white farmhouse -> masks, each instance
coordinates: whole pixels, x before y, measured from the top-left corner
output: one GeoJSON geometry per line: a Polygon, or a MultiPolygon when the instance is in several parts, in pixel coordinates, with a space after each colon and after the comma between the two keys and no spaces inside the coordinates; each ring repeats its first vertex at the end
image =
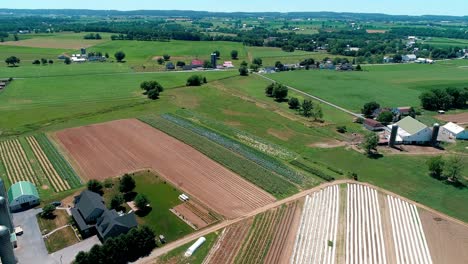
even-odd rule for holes
{"type": "Polygon", "coordinates": [[[464,128],[454,123],[450,122],[442,126],[442,133],[447,135],[452,138],[466,140],[468,140],[468,131],[464,128]]]}
{"type": "Polygon", "coordinates": [[[389,130],[391,131],[393,126],[398,126],[398,129],[396,139],[396,144],[425,144],[430,142],[432,138],[432,129],[424,124],[409,116],[392,125],[388,125],[389,130]]]}
{"type": "Polygon", "coordinates": [[[417,59],[416,55],[412,54],[406,54],[408,55],[403,55],[402,58],[403,62],[411,62],[416,60],[417,59]]]}

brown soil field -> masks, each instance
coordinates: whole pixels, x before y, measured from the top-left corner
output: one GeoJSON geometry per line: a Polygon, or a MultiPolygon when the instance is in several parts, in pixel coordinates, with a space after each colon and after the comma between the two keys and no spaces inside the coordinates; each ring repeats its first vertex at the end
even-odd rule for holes
{"type": "Polygon", "coordinates": [[[433,263],[468,263],[468,227],[442,218],[433,213],[423,209],[419,209],[419,213],[431,255],[433,263]]]}
{"type": "Polygon", "coordinates": [[[251,226],[254,218],[250,218],[246,220],[236,224],[230,226],[225,229],[218,239],[218,240],[211,250],[203,263],[206,264],[216,264],[220,263],[227,264],[233,263],[241,247],[243,242],[246,237],[251,226]]]}
{"type": "Polygon", "coordinates": [[[198,229],[205,227],[217,221],[218,219],[212,215],[211,215],[209,211],[198,204],[192,201],[188,201],[173,208],[177,213],[184,217],[184,219],[191,223],[198,229]]]}
{"type": "Polygon", "coordinates": [[[452,114],[438,115],[434,117],[436,118],[443,121],[456,123],[457,124],[459,125],[468,124],[468,112],[464,112],[466,113],[452,114]]]}
{"type": "Polygon", "coordinates": [[[187,145],[150,126],[135,119],[128,119],[81,127],[68,129],[56,132],[55,136],[66,152],[74,161],[75,168],[85,179],[97,179],[101,180],[118,176],[130,171],[134,171],[145,168],[151,168],[178,188],[192,196],[196,197],[201,203],[205,204],[216,212],[228,218],[238,217],[275,201],[274,197],[187,145]]]}
{"type": "Polygon", "coordinates": [[[83,40],[68,39],[46,38],[33,38],[29,39],[15,41],[9,41],[0,43],[0,45],[9,46],[29,47],[44,48],[70,49],[75,49],[77,50],[81,48],[86,48],[108,41],[103,39],[101,40],[87,40],[81,39],[83,40]]]}

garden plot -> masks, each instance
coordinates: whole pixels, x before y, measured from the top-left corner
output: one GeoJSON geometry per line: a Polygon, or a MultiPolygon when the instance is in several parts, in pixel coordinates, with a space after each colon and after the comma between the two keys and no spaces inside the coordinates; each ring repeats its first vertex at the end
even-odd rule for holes
{"type": "Polygon", "coordinates": [[[387,199],[390,209],[393,237],[393,241],[396,249],[397,263],[432,263],[432,259],[431,256],[421,222],[418,211],[415,205],[409,203],[397,198],[387,195],[387,199]]]}
{"type": "Polygon", "coordinates": [[[377,191],[366,186],[355,184],[348,184],[346,218],[346,263],[387,263],[387,262],[381,217],[377,191]]]}
{"type": "Polygon", "coordinates": [[[11,184],[21,181],[29,181],[33,183],[37,186],[39,185],[39,180],[32,167],[18,139],[13,140],[0,142],[0,149],[1,159],[3,163],[9,180],[11,184]]]}
{"type": "Polygon", "coordinates": [[[339,185],[334,185],[306,197],[300,224],[295,243],[295,245],[291,259],[291,263],[335,263],[336,255],[336,247],[338,223],[339,211],[339,185]]]}

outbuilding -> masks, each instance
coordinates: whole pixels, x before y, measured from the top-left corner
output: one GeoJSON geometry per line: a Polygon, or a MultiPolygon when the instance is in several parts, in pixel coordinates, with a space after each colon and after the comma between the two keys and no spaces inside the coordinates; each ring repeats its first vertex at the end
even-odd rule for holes
{"type": "Polygon", "coordinates": [[[16,211],[25,210],[35,206],[40,203],[40,198],[37,189],[32,182],[25,181],[21,181],[16,183],[11,186],[8,192],[8,198],[11,211],[16,211]]]}
{"type": "Polygon", "coordinates": [[[450,122],[442,126],[442,133],[447,135],[452,138],[464,140],[468,140],[468,131],[464,128],[454,123],[450,122]]]}

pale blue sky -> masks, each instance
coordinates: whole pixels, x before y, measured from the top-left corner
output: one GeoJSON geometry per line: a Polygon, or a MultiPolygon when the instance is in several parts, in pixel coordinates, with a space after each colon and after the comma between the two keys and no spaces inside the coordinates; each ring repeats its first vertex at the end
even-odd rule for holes
{"type": "Polygon", "coordinates": [[[326,11],[349,12],[379,13],[394,14],[419,15],[427,14],[444,15],[458,15],[456,16],[468,15],[468,0],[356,0],[262,0],[225,0],[223,1],[217,0],[118,0],[7,0],[0,0],[0,8],[38,9],[103,9],[126,10],[138,10],[142,9],[157,10],[188,10],[219,11],[223,12],[240,11],[248,12],[259,11],[289,12],[294,11],[326,11]]]}

